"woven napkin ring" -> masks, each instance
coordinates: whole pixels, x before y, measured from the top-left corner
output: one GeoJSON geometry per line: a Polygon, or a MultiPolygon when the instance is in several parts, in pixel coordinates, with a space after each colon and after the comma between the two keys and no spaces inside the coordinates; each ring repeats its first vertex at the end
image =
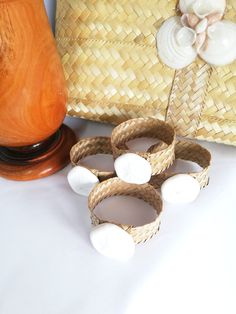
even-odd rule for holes
{"type": "Polygon", "coordinates": [[[136,119],[128,120],[114,128],[111,137],[111,142],[113,153],[115,160],[115,169],[118,177],[128,183],[133,183],[140,184],[147,183],[150,179],[152,175],[156,175],[161,173],[169,167],[173,162],[175,158],[175,147],[176,137],[174,129],[165,122],[152,118],[138,118],[136,119]],[[146,152],[129,153],[129,149],[127,143],[131,140],[144,137],[153,138],[157,140],[157,145],[153,145],[150,152],[150,149],[146,152]],[[144,175],[143,181],[139,179],[144,175]],[[137,162],[134,157],[136,156],[137,162]],[[148,168],[149,165],[150,171],[148,168]]]}
{"type": "Polygon", "coordinates": [[[71,187],[75,192],[81,195],[88,196],[91,191],[96,184],[103,181],[115,176],[115,172],[101,171],[97,169],[89,168],[85,166],[80,165],[81,160],[86,157],[101,154],[105,154],[112,155],[111,142],[109,137],[93,137],[80,140],[77,144],[72,147],[70,154],[70,158],[73,166],[74,166],[68,175],[68,180],[71,187]]]}
{"type": "Polygon", "coordinates": [[[161,189],[163,199],[168,202],[173,203],[188,203],[194,201],[197,197],[201,189],[205,187],[209,184],[209,171],[211,163],[211,155],[209,151],[200,145],[193,142],[181,140],[176,142],[175,151],[176,160],[182,160],[194,162],[200,166],[201,170],[197,172],[183,173],[176,173],[166,172],[152,177],[149,183],[156,189],[161,189]]]}
{"type": "Polygon", "coordinates": [[[162,202],[161,197],[158,191],[148,184],[138,185],[126,183],[118,178],[112,178],[97,185],[92,191],[89,196],[88,205],[91,215],[92,224],[96,227],[92,231],[90,237],[93,245],[101,254],[112,257],[131,257],[134,252],[134,244],[142,243],[150,239],[158,232],[160,224],[160,215],[162,211],[162,202]],[[112,197],[113,196],[130,196],[144,200],[146,202],[154,208],[157,214],[155,221],[151,223],[142,226],[134,227],[130,225],[119,225],[110,221],[106,221],[99,219],[99,218],[94,211],[97,205],[105,199],[112,197]]]}

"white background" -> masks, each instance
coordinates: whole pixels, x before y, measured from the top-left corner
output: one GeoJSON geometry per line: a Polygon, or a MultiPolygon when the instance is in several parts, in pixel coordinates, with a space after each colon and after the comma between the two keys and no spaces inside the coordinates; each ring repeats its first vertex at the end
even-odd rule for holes
{"type": "MultiPolygon", "coordinates": [[[[12,182],[0,178],[0,314],[7,314],[174,314],[236,314],[236,154],[236,148],[214,144],[202,143],[212,151],[213,161],[211,176],[211,183],[194,204],[184,207],[166,206],[159,235],[144,245],[137,246],[134,258],[126,263],[120,263],[102,257],[93,250],[89,242],[90,222],[87,207],[86,199],[75,195],[68,187],[66,176],[70,166],[50,178],[31,182],[12,182]]],[[[75,119],[66,119],[68,123],[82,136],[110,134],[111,127],[75,119]]],[[[54,1],[48,0],[47,6],[52,17],[54,1]]]]}

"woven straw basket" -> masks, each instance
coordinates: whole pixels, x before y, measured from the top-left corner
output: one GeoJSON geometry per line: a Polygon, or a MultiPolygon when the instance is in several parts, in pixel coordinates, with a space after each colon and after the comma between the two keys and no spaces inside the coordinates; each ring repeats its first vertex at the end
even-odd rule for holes
{"type": "MultiPolygon", "coordinates": [[[[64,68],[69,90],[68,114],[88,119],[109,122],[117,124],[130,118],[143,117],[152,117],[165,120],[175,127],[177,134],[185,137],[203,139],[227,144],[236,145],[236,62],[230,65],[222,67],[213,67],[207,64],[199,58],[195,62],[185,69],[176,71],[164,65],[158,58],[156,43],[157,30],[167,18],[176,15],[177,0],[79,0],[57,0],[57,21],[56,34],[59,50],[64,68]]],[[[236,22],[236,0],[227,0],[227,8],[225,14],[225,19],[236,22]]]]}

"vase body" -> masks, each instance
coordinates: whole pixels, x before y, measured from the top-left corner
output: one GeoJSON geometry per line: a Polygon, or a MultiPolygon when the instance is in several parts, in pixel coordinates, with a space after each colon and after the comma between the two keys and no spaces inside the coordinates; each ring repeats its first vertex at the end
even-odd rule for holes
{"type": "Polygon", "coordinates": [[[40,142],[49,137],[55,132],[61,124],[65,116],[66,110],[66,88],[61,63],[57,52],[55,43],[46,13],[43,0],[0,0],[0,146],[14,147],[31,145],[40,142]]]}
{"type": "Polygon", "coordinates": [[[69,151],[76,139],[74,133],[67,127],[61,125],[66,113],[66,105],[67,95],[65,81],[61,62],[57,52],[55,41],[50,27],[43,0],[0,0],[0,176],[15,180],[30,180],[44,177],[50,175],[63,168],[69,161],[69,151]]]}

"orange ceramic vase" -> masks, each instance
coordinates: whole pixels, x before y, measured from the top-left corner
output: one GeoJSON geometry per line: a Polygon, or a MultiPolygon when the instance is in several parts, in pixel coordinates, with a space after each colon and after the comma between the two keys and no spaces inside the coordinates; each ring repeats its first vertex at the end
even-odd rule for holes
{"type": "Polygon", "coordinates": [[[0,0],[0,176],[18,180],[30,180],[50,175],[65,166],[69,160],[69,150],[76,140],[73,132],[65,126],[60,127],[66,113],[66,87],[61,63],[56,49],[56,45],[50,27],[43,0],[0,0]]]}

